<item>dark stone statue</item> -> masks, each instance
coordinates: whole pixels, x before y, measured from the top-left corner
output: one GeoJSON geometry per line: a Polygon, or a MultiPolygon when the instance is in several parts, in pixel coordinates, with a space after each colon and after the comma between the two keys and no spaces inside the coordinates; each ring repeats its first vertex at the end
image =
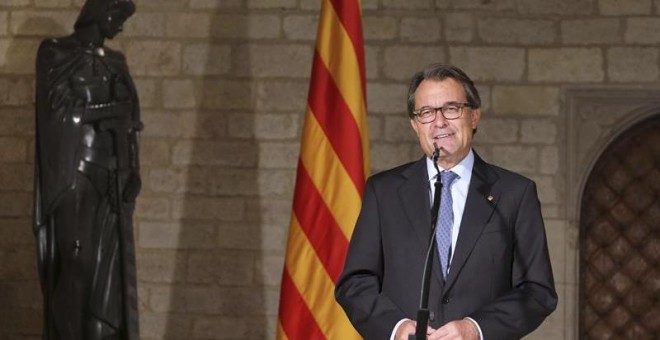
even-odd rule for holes
{"type": "Polygon", "coordinates": [[[39,48],[36,65],[36,138],[34,230],[38,247],[38,266],[44,299],[44,320],[43,339],[53,340],[138,339],[137,289],[132,219],[136,197],[140,190],[138,150],[138,136],[141,126],[137,94],[123,54],[104,47],[104,39],[111,39],[122,30],[122,24],[136,11],[132,0],[86,0],[70,37],[43,40],[39,48]]]}

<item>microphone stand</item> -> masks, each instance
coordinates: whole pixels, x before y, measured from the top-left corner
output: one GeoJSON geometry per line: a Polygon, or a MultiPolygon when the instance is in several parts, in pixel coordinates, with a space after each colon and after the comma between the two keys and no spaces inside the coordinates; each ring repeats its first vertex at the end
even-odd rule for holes
{"type": "Polygon", "coordinates": [[[429,317],[430,313],[428,309],[428,305],[430,285],[430,280],[432,269],[432,258],[433,250],[436,249],[435,244],[436,236],[435,232],[441,198],[440,194],[442,186],[440,178],[440,171],[437,164],[440,152],[440,149],[434,144],[435,149],[432,158],[434,166],[437,171],[434,196],[431,211],[431,228],[432,232],[425,260],[425,267],[423,272],[420,302],[420,307],[417,316],[416,331],[415,335],[410,334],[408,340],[425,340],[429,317]]]}

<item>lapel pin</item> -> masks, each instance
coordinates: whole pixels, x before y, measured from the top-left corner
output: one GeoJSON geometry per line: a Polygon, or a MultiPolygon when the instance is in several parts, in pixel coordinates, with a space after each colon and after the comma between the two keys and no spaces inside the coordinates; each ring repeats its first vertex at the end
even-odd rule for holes
{"type": "Polygon", "coordinates": [[[488,195],[487,199],[489,202],[493,202],[494,201],[494,197],[492,195],[488,195]]]}

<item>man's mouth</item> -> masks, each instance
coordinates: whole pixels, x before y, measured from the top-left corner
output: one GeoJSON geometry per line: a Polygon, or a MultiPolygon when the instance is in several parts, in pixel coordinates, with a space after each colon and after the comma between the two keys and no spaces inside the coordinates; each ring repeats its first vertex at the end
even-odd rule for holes
{"type": "Polygon", "coordinates": [[[445,133],[443,134],[438,134],[433,136],[434,141],[435,140],[438,140],[450,137],[454,135],[454,133],[445,133]]]}

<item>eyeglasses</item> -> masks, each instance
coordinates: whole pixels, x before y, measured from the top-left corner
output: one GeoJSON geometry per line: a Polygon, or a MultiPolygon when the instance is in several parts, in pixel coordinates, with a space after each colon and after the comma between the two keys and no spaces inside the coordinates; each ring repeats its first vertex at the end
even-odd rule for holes
{"type": "Polygon", "coordinates": [[[466,107],[471,108],[470,103],[450,103],[440,107],[423,107],[418,110],[412,112],[419,123],[425,124],[430,123],[436,120],[437,116],[437,112],[440,111],[443,117],[448,120],[452,120],[457,119],[461,117],[463,112],[463,108],[466,107]]]}

